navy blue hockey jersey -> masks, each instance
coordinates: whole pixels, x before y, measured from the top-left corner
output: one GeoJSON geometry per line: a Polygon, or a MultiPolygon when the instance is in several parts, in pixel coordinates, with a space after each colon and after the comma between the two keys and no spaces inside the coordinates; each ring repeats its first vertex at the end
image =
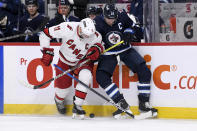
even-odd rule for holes
{"type": "MultiPolygon", "coordinates": [[[[19,31],[22,33],[28,33],[36,31],[36,29],[38,29],[40,25],[44,18],[44,16],[40,14],[34,18],[32,19],[29,18],[29,14],[25,15],[25,16],[21,18],[20,22],[19,31]]],[[[36,33],[32,35],[28,35],[25,37],[20,37],[22,38],[18,41],[27,42],[39,42],[39,33],[36,33]]]]}
{"type": "MultiPolygon", "coordinates": [[[[106,23],[103,16],[98,16],[94,19],[95,21],[96,30],[100,33],[101,33],[102,37],[102,41],[104,42],[105,49],[106,49],[123,40],[123,33],[126,28],[129,28],[133,26],[133,21],[130,19],[125,11],[122,11],[124,12],[118,14],[118,17],[115,23],[111,26],[106,23]]],[[[117,54],[122,52],[130,48],[131,46],[132,45],[128,45],[122,44],[114,48],[106,53],[104,54],[108,55],[113,54],[117,54]]]]}

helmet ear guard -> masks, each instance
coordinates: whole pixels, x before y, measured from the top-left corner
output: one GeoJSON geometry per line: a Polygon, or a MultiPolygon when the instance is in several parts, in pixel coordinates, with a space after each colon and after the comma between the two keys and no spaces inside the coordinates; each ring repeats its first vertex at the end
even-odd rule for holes
{"type": "Polygon", "coordinates": [[[79,25],[81,32],[80,36],[81,35],[88,36],[88,37],[92,35],[96,32],[96,30],[93,20],[89,18],[84,18],[86,19],[82,19],[79,25]]]}

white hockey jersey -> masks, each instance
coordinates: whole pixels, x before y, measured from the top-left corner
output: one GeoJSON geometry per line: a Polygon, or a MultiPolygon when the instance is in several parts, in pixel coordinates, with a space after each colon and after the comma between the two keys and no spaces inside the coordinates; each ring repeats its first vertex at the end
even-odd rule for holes
{"type": "Polygon", "coordinates": [[[80,22],[64,22],[60,24],[49,28],[44,30],[45,31],[41,33],[39,38],[40,42],[40,45],[43,49],[43,47],[48,48],[50,47],[50,40],[53,38],[62,38],[62,42],[59,53],[60,55],[60,60],[65,63],[72,66],[76,65],[79,60],[83,58],[86,54],[88,49],[92,46],[97,43],[102,43],[102,38],[99,32],[96,31],[95,34],[91,35],[89,38],[85,38],[83,39],[79,37],[77,30],[78,26],[80,22]]]}

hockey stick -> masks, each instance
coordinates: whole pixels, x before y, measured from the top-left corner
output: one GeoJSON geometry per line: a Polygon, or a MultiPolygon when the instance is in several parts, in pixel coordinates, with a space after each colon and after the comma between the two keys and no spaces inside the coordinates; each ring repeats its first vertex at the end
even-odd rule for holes
{"type": "Polygon", "coordinates": [[[24,81],[19,80],[20,83],[26,87],[34,89],[38,89],[43,86],[55,80],[56,79],[57,79],[62,76],[80,67],[89,61],[89,59],[86,60],[82,62],[83,63],[78,64],[75,66],[60,74],[55,77],[52,78],[47,81],[42,83],[43,84],[36,85],[32,85],[28,83],[27,83],[24,81]]]}
{"type": "MultiPolygon", "coordinates": [[[[26,87],[34,89],[38,89],[43,86],[46,85],[46,84],[51,82],[55,80],[56,79],[57,79],[62,76],[80,67],[89,61],[91,60],[88,59],[82,62],[83,63],[78,64],[75,66],[60,74],[55,77],[52,78],[47,81],[42,83],[42,84],[37,85],[33,85],[28,83],[24,81],[19,80],[20,83],[26,87]]],[[[104,50],[102,54],[103,54],[108,51],[123,43],[125,41],[121,41],[117,43],[111,47],[105,50],[104,50]]],[[[83,59],[85,59],[84,57],[83,59]]]]}
{"type": "MultiPolygon", "coordinates": [[[[91,88],[83,82],[78,79],[69,73],[66,74],[66,75],[72,78],[79,83],[94,93],[99,96],[106,101],[110,103],[116,107],[124,112],[132,118],[137,119],[135,120],[139,120],[149,118],[149,116],[150,116],[152,112],[148,112],[143,114],[138,115],[134,115],[124,109],[117,104],[115,103],[111,100],[99,93],[95,90],[92,88],[91,88]]],[[[64,70],[60,67],[58,65],[54,64],[55,67],[61,71],[64,72],[64,70]]]]}
{"type": "Polygon", "coordinates": [[[48,17],[44,17],[44,18],[40,25],[35,31],[26,33],[20,34],[15,35],[2,38],[0,38],[0,42],[3,41],[16,38],[28,35],[32,35],[39,32],[43,30],[46,24],[48,23],[49,19],[48,17]]]}
{"type": "MultiPolygon", "coordinates": [[[[102,98],[108,102],[115,106],[119,109],[123,111],[131,117],[134,118],[136,117],[132,114],[128,112],[112,101],[106,97],[99,93],[95,90],[92,88],[91,88],[83,82],[78,79],[69,73],[66,74],[66,75],[72,78],[76,81],[80,83],[82,85],[88,89],[102,98]]],[[[54,64],[55,67],[61,71],[64,72],[64,70],[60,67],[58,65],[54,64]]]]}

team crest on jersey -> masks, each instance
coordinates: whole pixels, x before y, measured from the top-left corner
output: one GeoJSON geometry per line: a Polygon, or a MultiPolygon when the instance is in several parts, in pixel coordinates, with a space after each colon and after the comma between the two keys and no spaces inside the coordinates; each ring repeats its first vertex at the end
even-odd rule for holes
{"type": "Polygon", "coordinates": [[[111,45],[111,46],[116,44],[117,43],[121,41],[122,36],[120,32],[116,31],[112,31],[108,33],[107,33],[106,37],[107,43],[111,45]]]}

